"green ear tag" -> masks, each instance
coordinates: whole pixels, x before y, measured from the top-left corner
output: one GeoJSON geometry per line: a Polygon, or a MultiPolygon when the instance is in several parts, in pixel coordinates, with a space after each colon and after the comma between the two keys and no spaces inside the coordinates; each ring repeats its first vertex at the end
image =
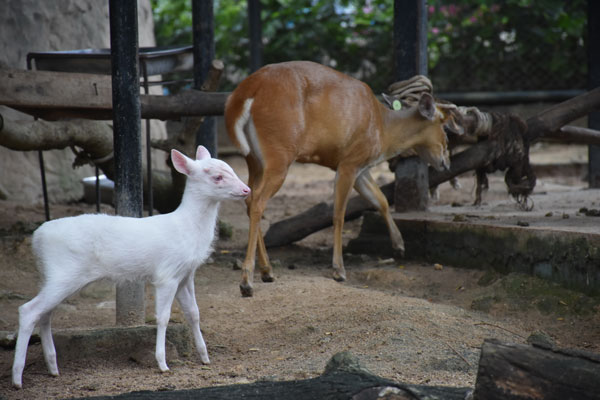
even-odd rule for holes
{"type": "Polygon", "coordinates": [[[392,104],[393,111],[394,110],[400,110],[402,107],[402,105],[400,101],[398,100],[394,100],[392,104]]]}

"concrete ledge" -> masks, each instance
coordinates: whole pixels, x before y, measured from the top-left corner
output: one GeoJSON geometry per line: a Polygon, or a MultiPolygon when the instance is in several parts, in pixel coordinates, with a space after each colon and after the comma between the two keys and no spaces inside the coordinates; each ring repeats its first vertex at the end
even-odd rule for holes
{"type": "MultiPolygon", "coordinates": [[[[86,358],[91,357],[104,357],[110,359],[117,357],[124,357],[149,366],[155,366],[154,354],[156,337],[156,326],[150,325],[131,327],[116,327],[96,329],[77,329],[57,330],[53,332],[54,341],[58,356],[61,360],[86,358]]],[[[190,329],[187,324],[170,324],[167,329],[167,358],[172,359],[177,359],[181,357],[189,357],[193,352],[193,341],[190,329]]],[[[15,334],[11,332],[0,332],[0,343],[2,347],[9,349],[14,348],[16,341],[15,334]]],[[[35,332],[29,344],[40,342],[39,335],[35,332]]]]}
{"type": "MultiPolygon", "coordinates": [[[[564,218],[560,215],[551,218],[533,214],[491,216],[480,214],[458,214],[456,208],[448,212],[428,212],[395,214],[394,218],[404,238],[406,251],[406,259],[440,263],[464,268],[493,269],[503,273],[522,272],[538,276],[590,294],[600,294],[600,218],[580,216],[571,218],[564,218]]],[[[350,253],[372,253],[388,257],[393,255],[387,229],[382,218],[377,213],[365,213],[359,237],[350,241],[346,249],[350,253]]]]}

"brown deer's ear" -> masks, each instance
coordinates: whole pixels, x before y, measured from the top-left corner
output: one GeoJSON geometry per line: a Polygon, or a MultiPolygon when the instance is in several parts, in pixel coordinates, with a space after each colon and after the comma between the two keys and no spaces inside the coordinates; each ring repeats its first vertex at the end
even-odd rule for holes
{"type": "Polygon", "coordinates": [[[425,118],[433,122],[435,116],[436,110],[435,102],[432,96],[428,93],[423,93],[419,99],[418,108],[419,113],[425,118]]]}

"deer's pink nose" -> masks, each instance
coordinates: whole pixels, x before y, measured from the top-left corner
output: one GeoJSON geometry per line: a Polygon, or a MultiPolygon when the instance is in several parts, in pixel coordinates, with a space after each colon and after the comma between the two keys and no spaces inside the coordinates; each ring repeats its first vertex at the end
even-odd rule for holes
{"type": "Polygon", "coordinates": [[[251,189],[247,186],[242,189],[242,194],[246,196],[250,194],[251,193],[251,189]]]}

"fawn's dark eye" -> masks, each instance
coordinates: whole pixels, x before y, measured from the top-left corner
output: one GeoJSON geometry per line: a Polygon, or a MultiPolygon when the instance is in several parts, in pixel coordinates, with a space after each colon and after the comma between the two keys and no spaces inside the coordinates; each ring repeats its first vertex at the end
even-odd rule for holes
{"type": "Polygon", "coordinates": [[[223,180],[223,176],[222,175],[218,175],[214,177],[213,178],[216,183],[222,182],[221,181],[223,180]]]}

